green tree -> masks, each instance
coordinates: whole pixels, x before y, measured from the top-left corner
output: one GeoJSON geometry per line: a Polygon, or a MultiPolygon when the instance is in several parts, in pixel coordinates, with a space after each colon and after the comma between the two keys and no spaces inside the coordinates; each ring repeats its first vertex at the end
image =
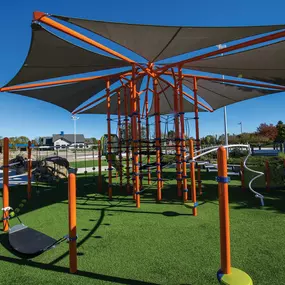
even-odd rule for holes
{"type": "Polygon", "coordinates": [[[280,142],[280,143],[285,141],[285,125],[282,121],[278,121],[278,122],[276,126],[277,130],[277,134],[276,141],[279,142],[280,142]]]}

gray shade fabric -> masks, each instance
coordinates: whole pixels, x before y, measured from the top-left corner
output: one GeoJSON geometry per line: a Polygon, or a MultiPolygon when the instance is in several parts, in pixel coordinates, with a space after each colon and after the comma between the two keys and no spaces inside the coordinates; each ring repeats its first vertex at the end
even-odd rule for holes
{"type": "Polygon", "coordinates": [[[269,82],[274,84],[285,85],[285,40],[280,42],[246,51],[228,55],[220,56],[195,62],[185,64],[184,67],[194,69],[201,71],[241,77],[261,81],[269,82]]]}
{"type": "MultiPolygon", "coordinates": [[[[55,86],[44,88],[36,89],[18,90],[9,93],[14,93],[48,102],[54,104],[63,108],[71,112],[72,111],[94,95],[106,88],[106,79],[94,79],[94,80],[55,86]]],[[[119,75],[112,78],[110,81],[111,84],[119,80],[119,75]]]]}
{"type": "Polygon", "coordinates": [[[156,61],[190,52],[195,50],[204,48],[251,36],[285,28],[285,25],[259,26],[237,27],[191,27],[169,26],[161,26],[119,23],[111,22],[106,22],[58,16],[53,16],[76,25],[87,29],[117,43],[131,50],[145,58],[149,61],[156,61]]]}
{"type": "MultiPolygon", "coordinates": [[[[158,82],[158,86],[157,91],[158,93],[164,90],[160,95],[160,114],[164,115],[165,114],[174,114],[174,92],[172,87],[171,86],[165,90],[165,89],[168,85],[164,82],[160,80],[158,82]]],[[[195,111],[194,106],[193,104],[184,98],[183,99],[184,112],[193,112],[195,111]]],[[[151,108],[150,108],[149,112],[149,116],[153,116],[155,113],[154,105],[154,101],[152,100],[151,108]]],[[[205,110],[200,108],[198,108],[199,112],[205,112],[205,110]]]]}
{"type": "MultiPolygon", "coordinates": [[[[131,113],[130,94],[130,88],[123,88],[123,86],[120,90],[120,113],[122,116],[125,115],[125,98],[124,94],[126,89],[127,96],[127,101],[128,115],[132,114],[131,113]]],[[[92,107],[81,112],[79,113],[82,114],[107,114],[107,103],[106,99],[103,99],[105,100],[92,107]]],[[[117,94],[115,94],[110,97],[110,114],[113,115],[117,115],[118,113],[118,98],[117,94]]],[[[141,85],[143,80],[143,78],[141,78],[136,81],[137,90],[140,90],[141,85]]]]}
{"type": "MultiPolygon", "coordinates": [[[[202,98],[215,110],[222,107],[238,102],[274,93],[277,93],[276,90],[260,89],[252,87],[243,86],[227,84],[201,79],[199,79],[197,85],[198,95],[202,98]]],[[[193,90],[193,83],[192,79],[183,79],[183,84],[189,88],[193,90]]]]}
{"type": "Polygon", "coordinates": [[[37,24],[32,24],[32,39],[28,55],[23,65],[20,70],[16,75],[6,86],[10,86],[30,82],[69,75],[108,69],[129,66],[126,62],[95,53],[84,49],[58,37],[37,24]]]}

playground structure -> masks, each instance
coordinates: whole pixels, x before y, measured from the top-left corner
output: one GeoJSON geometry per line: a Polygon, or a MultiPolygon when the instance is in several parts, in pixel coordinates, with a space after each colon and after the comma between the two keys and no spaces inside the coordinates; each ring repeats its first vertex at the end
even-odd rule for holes
{"type": "MultiPolygon", "coordinates": [[[[146,154],[147,184],[151,182],[151,153],[155,153],[156,187],[156,199],[159,203],[163,197],[163,166],[168,167],[170,163],[163,165],[162,143],[167,143],[168,139],[162,140],[161,115],[173,113],[174,127],[174,141],[177,188],[177,196],[185,203],[191,198],[193,215],[197,217],[196,185],[197,181],[198,194],[202,194],[201,164],[197,159],[208,153],[218,151],[218,179],[220,213],[221,269],[218,273],[218,280],[224,284],[233,284],[238,280],[242,280],[239,284],[252,284],[250,277],[241,271],[231,267],[230,250],[228,196],[227,190],[228,184],[227,159],[225,149],[232,146],[216,147],[208,149],[201,149],[199,134],[199,112],[214,110],[232,103],[276,92],[284,91],[285,87],[276,84],[280,83],[271,79],[275,75],[257,77],[262,81],[271,83],[250,82],[242,78],[257,79],[256,74],[242,73],[239,79],[233,79],[195,75],[182,68],[198,69],[207,72],[218,70],[220,63],[224,68],[220,73],[226,69],[223,61],[236,55],[227,53],[258,44],[267,43],[285,36],[285,31],[279,31],[284,26],[273,26],[242,28],[238,37],[231,31],[204,43],[195,45],[195,49],[205,48],[221,42],[230,42],[237,39],[270,32],[271,34],[248,40],[183,60],[168,64],[154,64],[160,60],[192,51],[188,46],[181,45],[182,49],[178,49],[179,41],[175,48],[169,49],[171,41],[158,52],[149,50],[149,55],[137,52],[149,60],[145,64],[138,63],[54,20],[46,14],[39,12],[34,12],[33,32],[36,39],[37,30],[46,35],[46,43],[52,36],[41,24],[54,28],[120,59],[111,58],[95,53],[79,51],[78,61],[90,62],[90,54],[97,60],[105,60],[103,69],[118,67],[127,67],[132,68],[115,74],[37,83],[27,83],[33,81],[97,70],[93,65],[83,68],[75,62],[70,62],[60,71],[50,68],[49,72],[32,74],[24,67],[1,91],[15,93],[48,101],[71,111],[73,115],[86,113],[107,114],[107,136],[99,143],[98,156],[99,177],[98,191],[102,191],[101,157],[103,153],[107,155],[108,169],[108,196],[111,201],[113,197],[112,173],[117,155],[119,160],[115,167],[120,177],[120,187],[123,188],[123,175],[125,175],[127,193],[131,193],[138,209],[140,205],[141,196],[144,192],[143,177],[143,154],[146,154]],[[195,151],[193,141],[189,141],[189,153],[187,158],[187,142],[185,134],[185,112],[195,112],[195,151]],[[208,84],[222,92],[220,86],[234,91],[237,98],[226,97],[222,94],[213,100],[205,90],[208,84]],[[111,130],[113,114],[117,114],[118,141],[113,142],[111,130]],[[106,94],[81,107],[82,103],[103,89],[105,85],[106,94]],[[190,165],[191,197],[188,193],[187,159],[190,165]],[[154,140],[150,139],[150,121],[154,118],[154,140]],[[79,85],[86,92],[79,98],[76,89],[79,85]],[[142,138],[142,120],[145,120],[146,138],[142,138]],[[161,101],[170,97],[172,101],[169,107],[161,101]],[[144,76],[147,80],[146,88],[140,90],[144,76]],[[77,98],[71,102],[63,94],[67,94],[77,98]],[[122,116],[124,116],[124,139],[122,135],[122,116]],[[193,91],[193,96],[184,91],[185,87],[193,91]],[[114,82],[120,83],[118,88],[110,88],[114,82]],[[149,109],[149,96],[152,92],[152,105],[149,109]],[[210,106],[198,100],[198,95],[207,102],[210,106]],[[54,91],[55,97],[46,96],[54,91]],[[210,62],[209,66],[203,66],[204,62],[210,62]],[[195,176],[195,165],[197,169],[197,180],[195,176]],[[221,54],[227,54],[222,57],[214,57],[221,54]],[[144,104],[140,101],[144,94],[144,104]],[[123,161],[123,151],[125,155],[125,165],[123,161]],[[67,70],[71,66],[76,66],[76,68],[67,70]],[[201,66],[194,64],[201,61],[201,66]],[[88,109],[97,102],[98,104],[88,109]]],[[[70,211],[70,252],[73,257],[76,240],[74,208],[75,178],[73,174],[69,176],[71,192],[70,211]]],[[[8,167],[7,155],[4,157],[4,179],[3,188],[4,230],[8,231],[8,211],[9,207],[7,171],[8,167]]],[[[52,17],[86,28],[82,19],[67,18],[53,15],[52,17]]],[[[28,153],[28,200],[31,194],[31,159],[28,153]]],[[[103,33],[96,30],[99,24],[95,21],[89,21],[89,29],[102,36],[108,37],[103,33]]],[[[70,270],[73,274],[76,270],[76,261],[71,258],[70,270]]],[[[250,190],[263,202],[263,196],[251,188],[252,180],[249,184],[250,190]]],[[[60,40],[63,53],[71,43],[60,40]]],[[[237,66],[234,70],[225,74],[237,76],[240,72],[237,66]]],[[[29,59],[42,51],[30,49],[29,59]]],[[[179,27],[175,36],[181,31],[190,33],[186,27],[179,27]]],[[[110,39],[120,44],[120,39],[111,34],[110,39]]],[[[50,48],[51,53],[47,58],[52,59],[52,53],[56,53],[55,49],[50,48]]],[[[61,54],[57,54],[55,61],[65,57],[61,54]]],[[[117,23],[104,23],[111,27],[117,23]]],[[[134,51],[139,47],[126,47],[134,51]]],[[[249,170],[245,162],[241,167],[249,170]]],[[[160,29],[150,25],[151,29],[160,29]]],[[[132,26],[138,29],[138,24],[132,26]]],[[[40,65],[48,67],[47,63],[40,65]]],[[[238,145],[240,147],[250,147],[238,145]]]]}

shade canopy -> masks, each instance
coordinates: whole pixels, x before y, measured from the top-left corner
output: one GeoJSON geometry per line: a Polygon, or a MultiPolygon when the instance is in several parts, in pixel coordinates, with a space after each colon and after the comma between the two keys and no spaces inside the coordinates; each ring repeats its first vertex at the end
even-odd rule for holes
{"type": "Polygon", "coordinates": [[[49,31],[48,31],[38,24],[32,24],[32,38],[28,55],[23,65],[20,70],[16,75],[6,86],[10,86],[40,80],[82,73],[124,67],[129,65],[126,62],[89,51],[73,44],[60,38],[49,31]]]}
{"type": "MultiPolygon", "coordinates": [[[[130,93],[130,88],[126,88],[122,87],[119,92],[120,94],[120,114],[122,115],[126,115],[126,111],[127,109],[127,115],[131,115],[130,93]],[[126,102],[127,108],[126,110],[125,108],[125,91],[126,93],[127,100],[126,102]]],[[[92,107],[81,112],[78,113],[82,114],[107,114],[108,109],[107,106],[107,102],[105,98],[103,101],[92,107]]],[[[119,110],[118,103],[118,97],[117,93],[110,97],[110,114],[113,115],[117,115],[119,110]]],[[[142,76],[136,82],[137,91],[139,91],[143,80],[142,76]]]]}
{"type": "MultiPolygon", "coordinates": [[[[197,85],[197,91],[199,96],[203,99],[215,110],[222,107],[238,102],[274,93],[280,92],[280,91],[264,89],[251,87],[247,86],[243,86],[227,84],[201,79],[199,79],[197,85]]],[[[183,80],[183,84],[189,88],[193,90],[193,80],[189,78],[183,80]]]]}
{"type": "MultiPolygon", "coordinates": [[[[48,102],[54,104],[63,108],[71,112],[72,111],[79,106],[84,102],[99,92],[106,88],[106,79],[94,79],[92,80],[75,83],[66,84],[43,88],[22,90],[12,91],[11,93],[19,94],[24,96],[33,98],[48,102]]],[[[120,74],[110,79],[110,84],[112,84],[119,80],[120,74]]]]}
{"type": "Polygon", "coordinates": [[[53,16],[89,30],[95,33],[119,44],[140,55],[151,62],[156,61],[190,52],[196,50],[255,35],[266,33],[285,28],[285,25],[258,26],[238,27],[192,27],[170,26],[164,26],[148,25],[107,22],[74,18],[53,15],[53,16]]]}
{"type": "MultiPolygon", "coordinates": [[[[161,80],[158,80],[158,85],[157,92],[160,93],[160,114],[164,115],[167,114],[173,114],[175,113],[174,108],[174,92],[173,87],[170,86],[165,82],[161,80]]],[[[183,97],[183,104],[184,112],[193,112],[195,111],[193,103],[190,102],[183,97]]],[[[149,116],[153,116],[155,113],[154,104],[154,100],[152,100],[151,107],[149,111],[149,116]]],[[[200,108],[198,108],[199,112],[205,112],[205,110],[200,108]]]]}
{"type": "Polygon", "coordinates": [[[228,55],[220,56],[195,62],[191,62],[184,65],[185,68],[189,68],[201,71],[241,77],[261,81],[269,82],[274,84],[285,85],[285,41],[281,41],[273,44],[241,52],[228,55]]]}

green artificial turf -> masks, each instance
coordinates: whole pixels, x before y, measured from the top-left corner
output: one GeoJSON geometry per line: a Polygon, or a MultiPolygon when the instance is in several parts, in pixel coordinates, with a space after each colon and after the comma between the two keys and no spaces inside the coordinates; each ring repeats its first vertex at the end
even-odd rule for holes
{"type": "MultiPolygon", "coordinates": [[[[68,273],[68,244],[65,242],[33,259],[27,260],[16,256],[8,247],[6,234],[2,233],[0,237],[1,243],[0,248],[1,279],[0,284],[155,284],[180,284],[205,285],[218,284],[216,273],[220,266],[219,247],[219,212],[217,196],[217,187],[214,173],[202,172],[203,188],[203,195],[199,197],[198,216],[192,217],[192,210],[184,206],[176,197],[175,174],[173,169],[163,170],[163,175],[166,179],[163,190],[163,201],[157,205],[155,201],[155,186],[147,188],[142,198],[141,209],[136,208],[131,196],[125,196],[125,186],[120,190],[117,179],[113,179],[114,201],[108,201],[106,193],[100,194],[93,177],[78,176],[77,191],[78,274],[72,275],[68,273]]],[[[232,254],[232,265],[247,272],[252,278],[254,283],[259,285],[274,284],[284,284],[285,276],[284,258],[285,254],[285,214],[285,190],[276,190],[266,194],[265,207],[261,209],[258,201],[251,193],[241,191],[239,178],[231,180],[230,189],[231,242],[232,254]]],[[[39,187],[37,195],[37,187],[33,185],[33,198],[23,206],[21,217],[24,223],[55,238],[63,237],[68,230],[67,184],[63,180],[58,184],[48,185],[39,187]]],[[[10,202],[12,207],[16,207],[26,195],[26,186],[10,187],[10,202]]],[[[107,173],[104,173],[104,189],[107,189],[107,173]]],[[[10,224],[16,223],[14,218],[10,224]]]]}
{"type": "MultiPolygon", "coordinates": [[[[70,167],[75,167],[80,168],[91,167],[95,166],[94,167],[98,166],[98,160],[88,160],[84,161],[80,161],[74,162],[70,162],[70,167]]],[[[108,163],[107,163],[106,159],[102,159],[101,162],[101,166],[107,166],[108,163]]]]}

